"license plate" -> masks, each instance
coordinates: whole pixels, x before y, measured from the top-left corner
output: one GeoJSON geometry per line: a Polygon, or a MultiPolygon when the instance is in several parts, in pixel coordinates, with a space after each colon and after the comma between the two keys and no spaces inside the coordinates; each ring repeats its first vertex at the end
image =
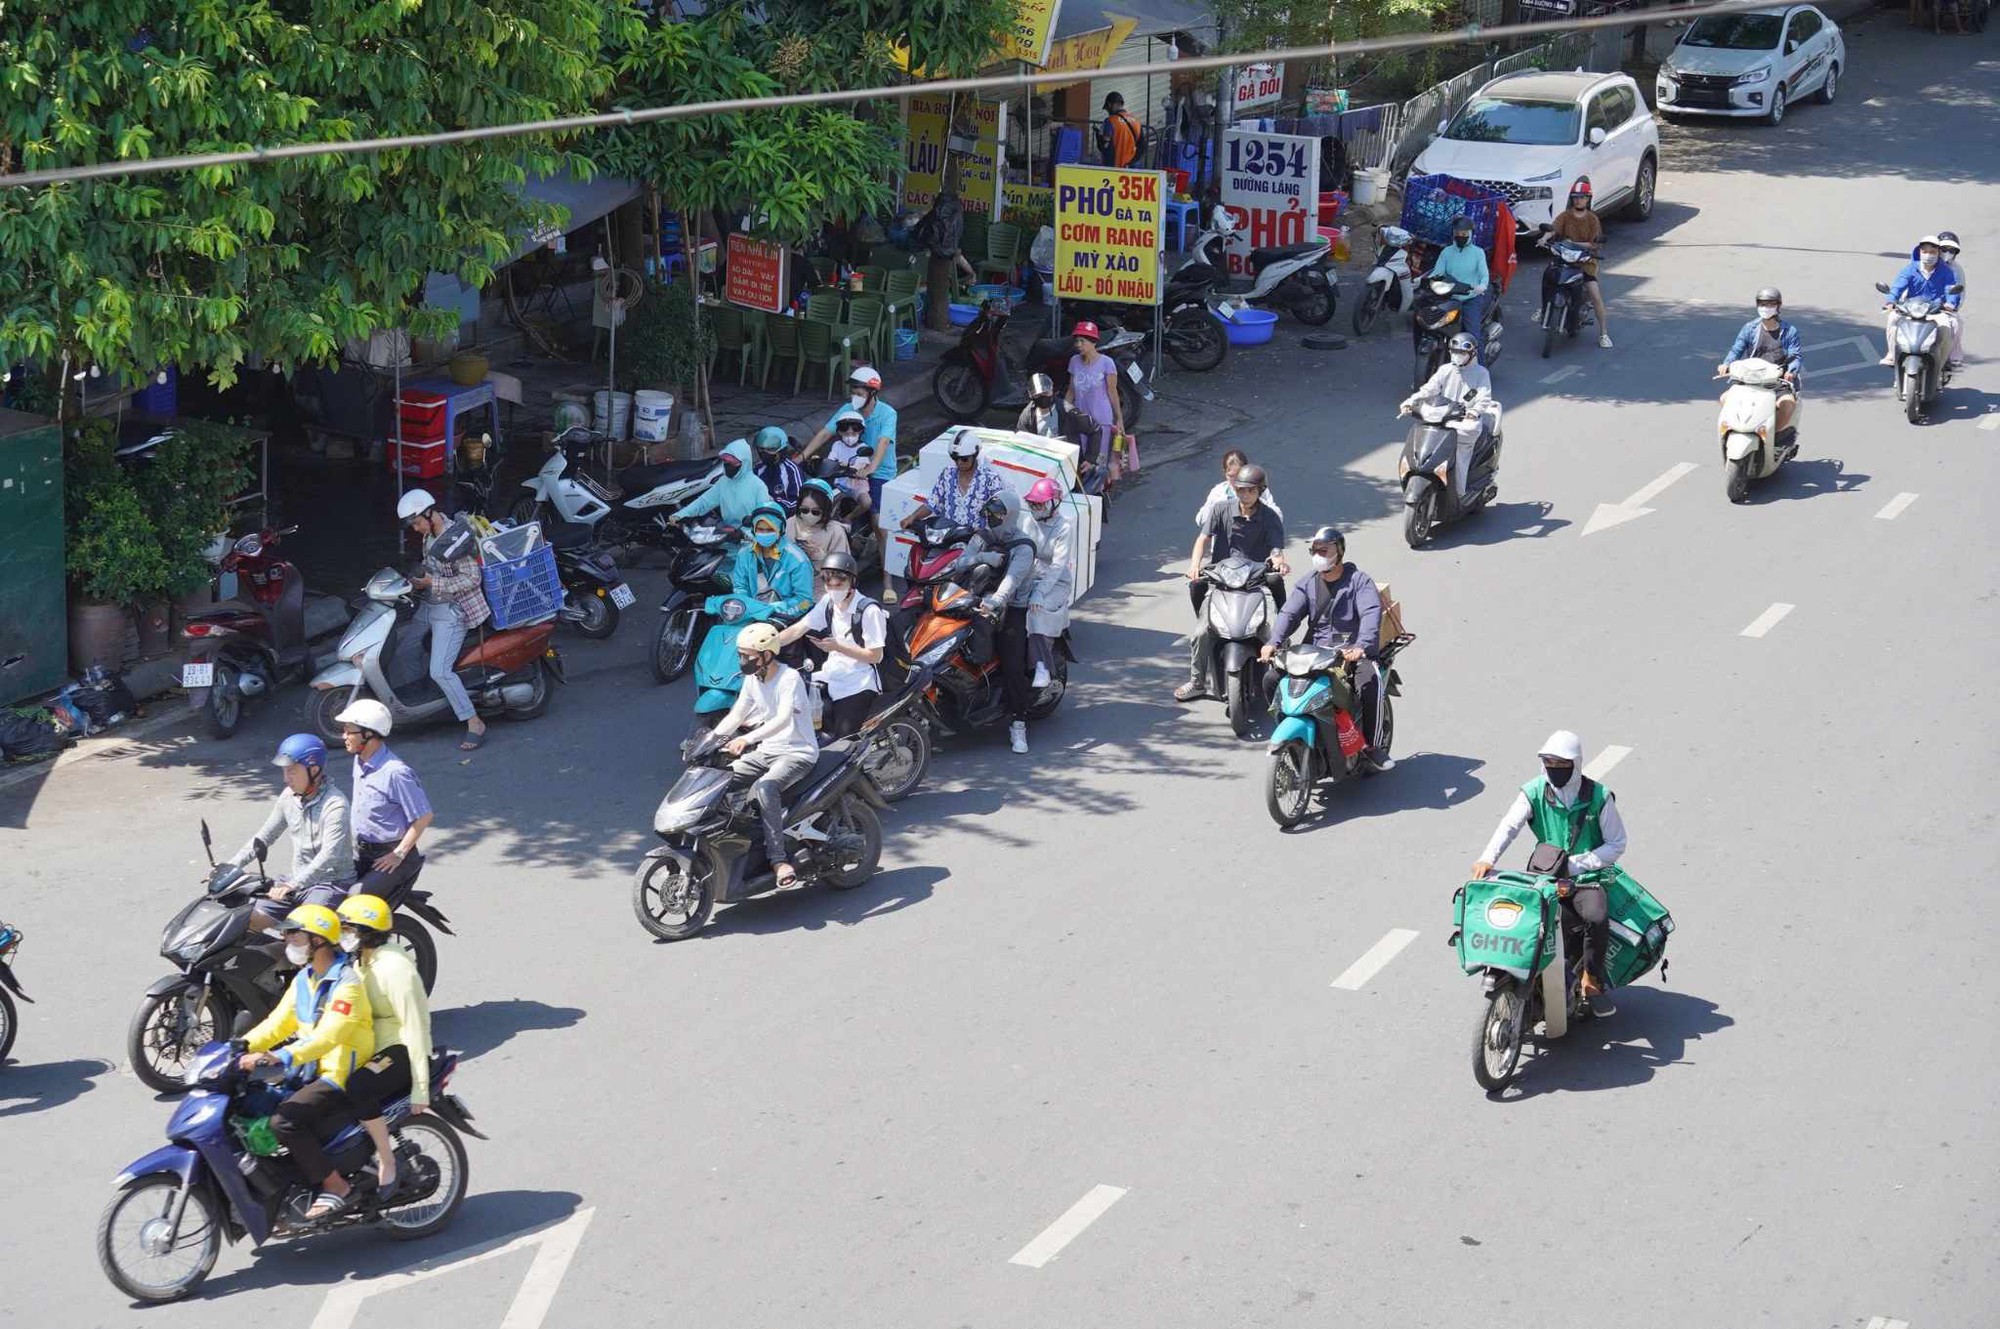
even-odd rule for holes
{"type": "Polygon", "coordinates": [[[1143,371],[1136,362],[1126,364],[1125,371],[1126,375],[1136,384],[1142,382],[1144,377],[1143,371]]]}
{"type": "Polygon", "coordinates": [[[636,596],[626,583],[619,583],[611,588],[609,594],[611,602],[617,607],[621,609],[632,606],[635,602],[636,596]]]}
{"type": "Polygon", "coordinates": [[[1224,319],[1233,320],[1236,309],[1233,303],[1226,301],[1220,301],[1217,307],[1218,311],[1224,319]]]}
{"type": "Polygon", "coordinates": [[[214,685],[214,666],[212,662],[192,662],[184,664],[181,674],[181,685],[188,689],[208,688],[214,685]]]}

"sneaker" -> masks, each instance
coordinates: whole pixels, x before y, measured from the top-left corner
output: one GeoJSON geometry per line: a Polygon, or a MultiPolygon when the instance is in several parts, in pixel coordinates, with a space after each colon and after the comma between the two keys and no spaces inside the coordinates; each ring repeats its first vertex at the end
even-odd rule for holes
{"type": "Polygon", "coordinates": [[[1203,685],[1197,682],[1191,681],[1180,686],[1174,691],[1173,696],[1176,701],[1184,703],[1202,699],[1206,696],[1206,690],[1203,685]]]}
{"type": "Polygon", "coordinates": [[[1009,725],[1009,738],[1012,751],[1016,754],[1025,754],[1029,751],[1026,734],[1026,726],[1024,721],[1016,720],[1009,725]]]}
{"type": "Polygon", "coordinates": [[[1037,691],[1047,688],[1052,680],[1050,673],[1046,665],[1038,662],[1031,681],[1031,686],[1037,691]]]}
{"type": "Polygon", "coordinates": [[[1606,1018],[1617,1015],[1617,1008],[1606,993],[1601,992],[1593,996],[1584,999],[1583,1007],[1592,1018],[1606,1018]]]}
{"type": "Polygon", "coordinates": [[[1377,748],[1364,750],[1362,757],[1365,764],[1372,770],[1379,773],[1393,770],[1397,764],[1387,751],[1377,748]]]}
{"type": "Polygon", "coordinates": [[[1598,344],[1601,349],[1613,349],[1613,342],[1608,333],[1601,333],[1598,339],[1598,344]]]}

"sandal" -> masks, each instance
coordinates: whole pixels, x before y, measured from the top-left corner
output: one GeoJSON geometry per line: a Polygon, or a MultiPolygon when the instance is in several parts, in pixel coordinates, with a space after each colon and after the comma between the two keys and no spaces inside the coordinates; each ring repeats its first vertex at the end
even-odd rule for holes
{"type": "Polygon", "coordinates": [[[336,1195],[327,1191],[320,1191],[316,1196],[313,1204],[306,1214],[306,1221],[311,1222],[319,1222],[342,1216],[353,1206],[353,1195],[351,1191],[345,1195],[336,1195]]]}
{"type": "Polygon", "coordinates": [[[483,730],[475,734],[469,732],[467,736],[458,746],[458,750],[464,752],[472,752],[480,748],[487,739],[488,731],[483,730]]]}
{"type": "Polygon", "coordinates": [[[777,889],[788,889],[797,883],[798,877],[794,868],[789,863],[778,865],[774,872],[777,889]]]}

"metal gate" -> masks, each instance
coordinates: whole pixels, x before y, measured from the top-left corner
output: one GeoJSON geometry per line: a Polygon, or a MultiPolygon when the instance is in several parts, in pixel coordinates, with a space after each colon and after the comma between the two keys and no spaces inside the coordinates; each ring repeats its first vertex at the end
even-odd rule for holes
{"type": "Polygon", "coordinates": [[[67,675],[67,630],[61,434],[57,425],[41,417],[0,409],[0,625],[0,664],[15,662],[12,668],[0,669],[0,702],[56,690],[67,675]]]}

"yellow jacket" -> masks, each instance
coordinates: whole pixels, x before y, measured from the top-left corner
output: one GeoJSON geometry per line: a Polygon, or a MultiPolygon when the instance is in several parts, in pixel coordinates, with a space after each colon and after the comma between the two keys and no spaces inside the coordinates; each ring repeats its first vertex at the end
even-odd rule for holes
{"type": "Polygon", "coordinates": [[[343,1088],[352,1069],[372,1055],[374,1044],[371,1010],[361,973],[344,955],[319,977],[308,967],[299,970],[277,1007],[246,1037],[249,1052],[264,1052],[288,1039],[292,1040],[276,1054],[290,1067],[317,1061],[318,1075],[343,1088]]]}
{"type": "Polygon", "coordinates": [[[431,1054],[430,1015],[421,977],[413,960],[398,944],[390,943],[376,949],[366,963],[360,966],[373,1019],[373,1050],[378,1054],[400,1044],[407,1048],[411,1080],[410,1098],[413,1104],[429,1106],[429,1063],[431,1054]]]}

